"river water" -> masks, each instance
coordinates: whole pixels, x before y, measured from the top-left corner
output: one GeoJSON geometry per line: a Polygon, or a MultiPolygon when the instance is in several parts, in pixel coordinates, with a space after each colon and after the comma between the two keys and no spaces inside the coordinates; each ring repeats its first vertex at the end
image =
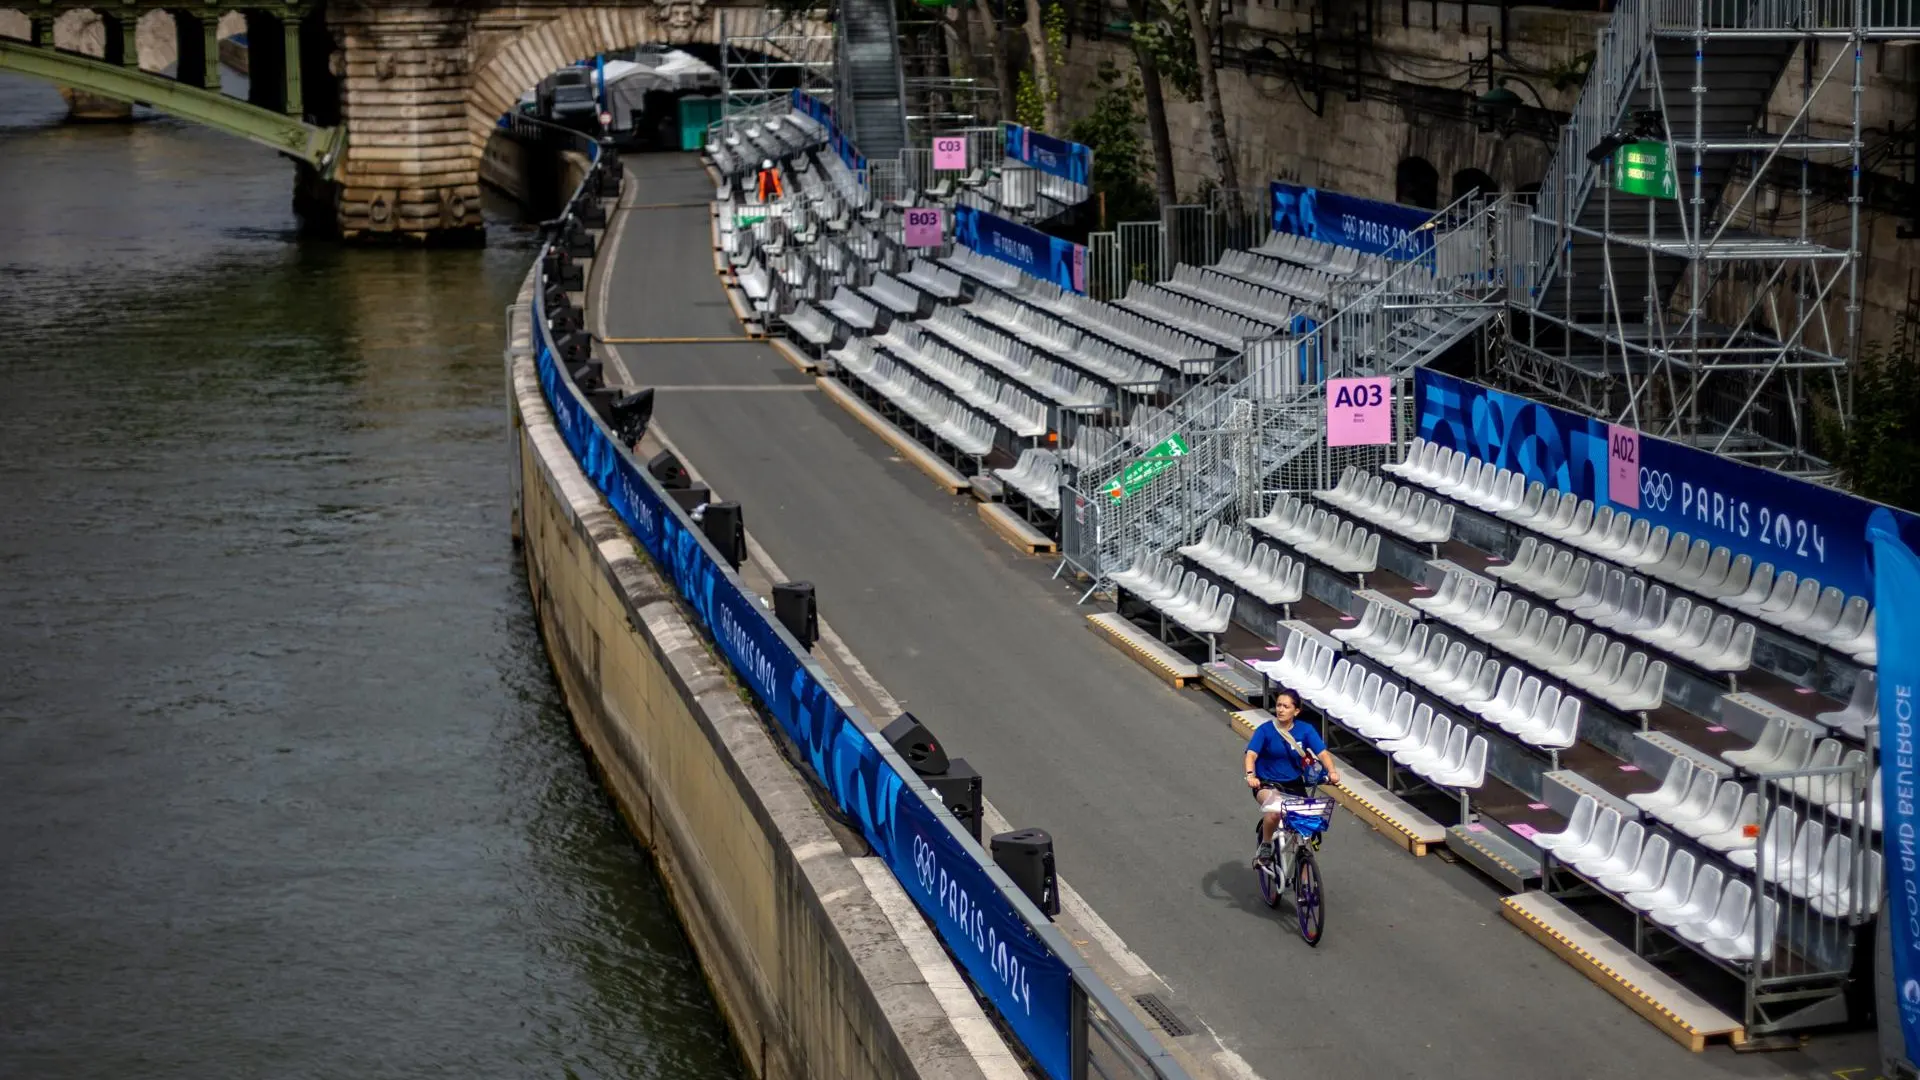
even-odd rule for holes
{"type": "Polygon", "coordinates": [[[166,119],[102,129],[61,127],[62,102],[48,85],[0,75],[0,1077],[738,1077],[742,1074],[708,990],[654,871],[600,791],[555,692],[508,533],[508,429],[503,407],[502,314],[532,256],[532,239],[498,217],[485,251],[355,251],[295,241],[289,163],[253,145],[166,119]]]}

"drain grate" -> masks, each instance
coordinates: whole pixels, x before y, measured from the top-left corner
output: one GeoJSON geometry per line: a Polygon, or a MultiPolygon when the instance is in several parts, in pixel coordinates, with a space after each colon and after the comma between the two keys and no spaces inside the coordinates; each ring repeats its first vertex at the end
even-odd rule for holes
{"type": "Polygon", "coordinates": [[[1166,1003],[1154,993],[1135,995],[1134,1000],[1162,1029],[1169,1036],[1178,1037],[1192,1034],[1192,1030],[1178,1018],[1166,1003]]]}

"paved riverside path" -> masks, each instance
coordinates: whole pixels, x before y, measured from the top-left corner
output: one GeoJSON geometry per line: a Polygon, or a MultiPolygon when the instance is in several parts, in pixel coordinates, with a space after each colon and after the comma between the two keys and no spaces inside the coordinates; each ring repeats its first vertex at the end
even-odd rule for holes
{"type": "MultiPolygon", "coordinates": [[[[1329,907],[1324,943],[1310,950],[1292,930],[1289,911],[1264,908],[1248,863],[1253,805],[1241,782],[1242,743],[1210,695],[1172,690],[1088,630],[1072,589],[1049,579],[1051,562],[1017,554],[979,521],[971,500],[942,493],[763,344],[617,346],[613,369],[637,384],[699,388],[661,391],[654,421],[721,496],[742,502],[748,530],[787,574],[817,585],[821,614],[880,682],[985,776],[985,796],[1015,824],[1049,830],[1062,876],[1177,993],[1176,1009],[1209,1025],[1263,1077],[1598,1077],[1661,1080],[1685,1076],[1823,1076],[1867,1058],[1818,1064],[1804,1053],[1738,1056],[1723,1047],[1691,1055],[1498,916],[1496,892],[1464,867],[1409,856],[1341,810],[1323,854],[1329,907]]],[[[605,311],[608,337],[707,337],[741,333],[712,269],[709,215],[705,208],[635,209],[619,228],[605,311]]],[[[710,199],[713,186],[693,155],[627,157],[636,185],[625,202],[655,206],[710,199]]]]}

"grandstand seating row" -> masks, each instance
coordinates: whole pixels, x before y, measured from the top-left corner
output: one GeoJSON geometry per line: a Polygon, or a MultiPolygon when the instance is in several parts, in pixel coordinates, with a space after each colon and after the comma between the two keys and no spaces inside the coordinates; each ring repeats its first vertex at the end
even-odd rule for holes
{"type": "MultiPolygon", "coordinates": [[[[1871,666],[1877,655],[1870,601],[1795,575],[1712,544],[1609,507],[1526,480],[1520,472],[1484,464],[1471,456],[1416,439],[1405,461],[1388,469],[1415,483],[1453,496],[1541,535],[1564,542],[1621,567],[1618,574],[1584,580],[1593,602],[1618,595],[1625,605],[1652,592],[1635,571],[1764,620],[1812,642],[1840,651],[1871,666]]],[[[1642,601],[1641,624],[1650,621],[1658,606],[1642,601]]],[[[1538,541],[1529,560],[1553,559],[1538,553],[1538,541]]],[[[1712,608],[1689,600],[1687,608],[1712,608]]]]}

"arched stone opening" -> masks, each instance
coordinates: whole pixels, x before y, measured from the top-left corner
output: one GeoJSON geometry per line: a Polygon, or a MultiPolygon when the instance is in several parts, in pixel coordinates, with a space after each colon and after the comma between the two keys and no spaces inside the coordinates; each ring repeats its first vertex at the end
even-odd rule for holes
{"type": "Polygon", "coordinates": [[[1456,172],[1452,178],[1449,201],[1456,200],[1476,191],[1483,196],[1490,196],[1498,191],[1498,184],[1490,174],[1477,168],[1466,168],[1456,172]]]}
{"type": "Polygon", "coordinates": [[[1401,161],[1396,170],[1396,188],[1395,201],[1404,205],[1428,209],[1439,209],[1439,173],[1433,165],[1423,157],[1409,157],[1401,161]]]}

